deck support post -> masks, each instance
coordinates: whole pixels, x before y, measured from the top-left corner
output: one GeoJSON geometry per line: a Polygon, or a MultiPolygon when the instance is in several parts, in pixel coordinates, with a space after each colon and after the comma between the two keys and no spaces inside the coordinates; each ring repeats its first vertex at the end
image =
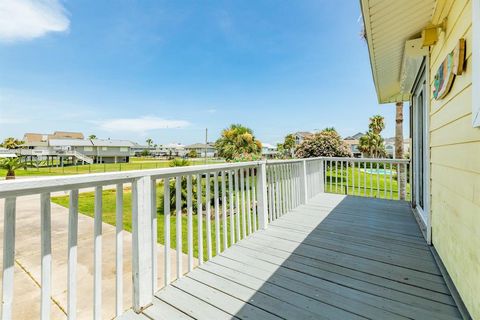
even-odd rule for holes
{"type": "Polygon", "coordinates": [[[300,175],[301,181],[301,196],[302,204],[307,204],[308,200],[308,196],[307,179],[307,165],[306,160],[302,160],[302,166],[300,175]]]}
{"type": "Polygon", "coordinates": [[[258,165],[257,170],[257,184],[256,188],[257,196],[257,210],[259,226],[260,229],[266,229],[268,224],[267,191],[266,165],[266,161],[263,161],[258,165]]]}
{"type": "Polygon", "coordinates": [[[152,203],[152,188],[155,187],[150,176],[146,176],[135,180],[132,184],[132,227],[133,231],[132,238],[132,253],[133,299],[133,310],[138,313],[153,303],[153,290],[152,267],[153,263],[152,250],[151,209],[152,203]]]}

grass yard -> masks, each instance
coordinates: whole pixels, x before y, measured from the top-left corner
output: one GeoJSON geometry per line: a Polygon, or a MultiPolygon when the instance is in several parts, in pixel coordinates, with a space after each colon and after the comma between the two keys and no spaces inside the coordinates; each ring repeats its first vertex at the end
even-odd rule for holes
{"type": "MultiPolygon", "coordinates": [[[[398,183],[396,179],[396,174],[389,175],[377,174],[372,174],[364,172],[363,169],[349,167],[342,170],[338,167],[336,171],[334,167],[327,169],[325,190],[326,192],[343,194],[347,194],[347,180],[348,182],[348,194],[351,195],[365,196],[386,199],[398,199],[398,183]]],[[[410,183],[407,183],[406,192],[406,200],[410,199],[410,183]]],[[[397,172],[394,168],[393,172],[397,172]]]]}
{"type": "MultiPolygon", "coordinates": [[[[115,205],[116,191],[108,189],[103,191],[103,221],[108,224],[115,225],[116,221],[115,205]]],[[[123,210],[123,221],[124,229],[130,232],[132,231],[132,223],[131,190],[126,187],[123,194],[124,203],[123,210]]],[[[94,192],[88,192],[79,194],[79,212],[88,216],[94,217],[94,192]]],[[[164,226],[165,224],[163,212],[159,212],[157,207],[158,235],[157,239],[158,243],[164,244],[164,226]]],[[[193,218],[194,256],[198,258],[198,217],[194,210],[193,218]]],[[[182,217],[182,251],[188,254],[187,241],[187,218],[184,214],[182,217]]],[[[171,238],[170,236],[171,248],[176,249],[176,221],[178,217],[171,215],[170,222],[171,238]]],[[[215,229],[214,211],[212,207],[211,212],[212,219],[211,224],[212,256],[215,255],[216,248],[215,229]]],[[[69,202],[69,196],[52,197],[52,202],[68,208],[69,202]]],[[[203,216],[203,249],[204,257],[207,257],[206,234],[206,220],[203,216]]],[[[159,204],[162,196],[163,198],[163,183],[157,184],[157,204],[159,204]]],[[[223,251],[223,220],[220,219],[220,244],[223,251]]],[[[230,246],[230,222],[227,216],[227,223],[228,243],[230,246]]],[[[222,214],[220,206],[219,211],[220,217],[222,214]]]]}

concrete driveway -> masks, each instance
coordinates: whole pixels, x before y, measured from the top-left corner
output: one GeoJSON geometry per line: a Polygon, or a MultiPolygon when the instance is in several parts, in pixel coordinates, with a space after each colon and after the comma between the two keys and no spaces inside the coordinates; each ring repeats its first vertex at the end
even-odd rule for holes
{"type": "MultiPolygon", "coordinates": [[[[17,198],[16,231],[14,301],[14,319],[38,319],[40,314],[40,285],[41,281],[40,230],[40,197],[36,195],[17,198]]],[[[52,277],[53,282],[52,295],[52,319],[66,319],[67,293],[67,275],[68,209],[52,203],[52,277]]],[[[77,282],[78,289],[77,314],[78,319],[92,319],[93,309],[93,218],[79,214],[77,282]]],[[[102,251],[103,255],[102,278],[102,291],[103,319],[110,319],[115,316],[115,227],[104,223],[103,230],[102,251]]],[[[126,310],[130,307],[132,298],[131,249],[131,234],[124,231],[124,300],[123,305],[126,310]]],[[[158,282],[161,287],[163,283],[163,246],[158,245],[158,282]]],[[[0,251],[3,251],[3,227],[4,209],[3,200],[0,199],[0,251]]],[[[171,270],[175,271],[175,251],[171,250],[171,257],[172,265],[171,270]]],[[[183,265],[187,266],[187,256],[183,255],[183,265]]]]}

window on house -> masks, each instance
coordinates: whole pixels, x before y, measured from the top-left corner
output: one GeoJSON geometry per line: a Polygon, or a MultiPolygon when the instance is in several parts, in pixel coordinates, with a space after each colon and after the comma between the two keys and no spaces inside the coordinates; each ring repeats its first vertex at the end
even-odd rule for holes
{"type": "Polygon", "coordinates": [[[107,151],[108,149],[108,147],[102,147],[102,151],[107,151]]]}
{"type": "Polygon", "coordinates": [[[120,147],[120,152],[128,152],[128,147],[120,147]]]}
{"type": "Polygon", "coordinates": [[[84,151],[93,151],[93,147],[86,147],[88,146],[84,147],[84,151]]]}

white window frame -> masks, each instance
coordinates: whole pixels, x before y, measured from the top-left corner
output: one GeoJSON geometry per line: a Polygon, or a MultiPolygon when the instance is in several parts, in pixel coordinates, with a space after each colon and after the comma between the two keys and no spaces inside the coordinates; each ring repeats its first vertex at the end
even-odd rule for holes
{"type": "Polygon", "coordinates": [[[89,152],[93,151],[93,147],[87,146],[85,146],[84,149],[84,151],[89,151],[89,152]]]}
{"type": "Polygon", "coordinates": [[[120,152],[128,152],[128,150],[129,152],[128,147],[120,147],[120,152]]]}
{"type": "Polygon", "coordinates": [[[473,127],[480,127],[480,0],[473,0],[472,17],[473,31],[472,60],[472,66],[473,70],[472,79],[472,123],[473,127]]]}
{"type": "Polygon", "coordinates": [[[104,146],[102,147],[102,151],[107,151],[108,149],[108,147],[104,146]]]}

